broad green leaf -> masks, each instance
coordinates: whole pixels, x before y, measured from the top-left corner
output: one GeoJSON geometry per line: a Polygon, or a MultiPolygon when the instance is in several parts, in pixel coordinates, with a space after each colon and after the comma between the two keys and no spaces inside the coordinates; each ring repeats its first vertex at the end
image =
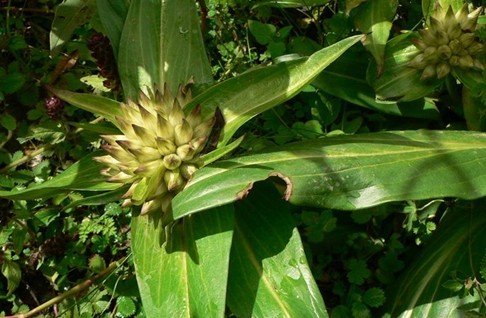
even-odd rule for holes
{"type": "Polygon", "coordinates": [[[348,15],[351,11],[352,10],[360,5],[367,0],[346,0],[346,5],[345,14],[348,15]]]}
{"type": "Polygon", "coordinates": [[[66,0],[57,7],[50,34],[50,48],[52,55],[56,55],[64,44],[70,39],[75,29],[85,23],[87,23],[96,11],[96,5],[95,0],[66,0]]]}
{"type": "Polygon", "coordinates": [[[209,153],[204,155],[201,157],[201,161],[203,166],[207,165],[221,158],[227,154],[234,150],[240,145],[244,138],[244,136],[242,136],[228,145],[220,147],[213,151],[209,153]]]}
{"type": "Polygon", "coordinates": [[[66,122],[70,125],[77,128],[97,133],[101,135],[116,135],[120,134],[120,130],[115,127],[110,123],[106,122],[98,123],[93,124],[93,123],[71,122],[66,122]]]}
{"type": "Polygon", "coordinates": [[[185,218],[171,227],[168,242],[162,243],[165,237],[160,220],[157,216],[140,216],[132,218],[132,247],[137,278],[144,309],[147,317],[224,317],[229,258],[233,232],[234,213],[233,206],[229,205],[185,218]]]}
{"type": "Polygon", "coordinates": [[[155,85],[162,88],[166,82],[174,93],[178,86],[186,82],[192,77],[197,84],[212,82],[210,66],[205,50],[200,29],[200,23],[194,0],[163,1],[159,0],[150,1],[142,0],[132,0],[128,12],[120,39],[118,58],[118,69],[126,97],[137,101],[141,89],[151,88],[155,85]]]}
{"type": "Polygon", "coordinates": [[[134,302],[131,298],[124,296],[119,296],[121,297],[117,297],[117,313],[121,314],[124,317],[128,317],[133,316],[136,312],[137,307],[136,306],[134,302]]]}
{"type": "Polygon", "coordinates": [[[235,317],[327,317],[326,309],[318,288],[309,269],[298,231],[295,225],[288,205],[281,199],[279,194],[271,184],[258,184],[250,196],[236,205],[234,238],[231,253],[228,287],[228,305],[235,317]]]}
{"type": "Polygon", "coordinates": [[[287,183],[285,197],[293,204],[345,210],[352,210],[374,206],[385,202],[433,198],[446,196],[473,199],[486,195],[486,166],[483,161],[486,156],[486,134],[462,131],[424,131],[383,132],[348,136],[337,136],[318,139],[271,148],[264,152],[218,162],[199,170],[183,191],[176,196],[173,201],[174,219],[181,218],[185,215],[238,200],[245,196],[254,182],[266,179],[271,176],[278,176],[287,183]]]}
{"type": "Polygon", "coordinates": [[[362,58],[363,50],[349,50],[345,53],[322,72],[312,83],[312,85],[328,94],[341,98],[351,103],[377,111],[388,114],[409,117],[433,119],[439,119],[440,115],[434,104],[426,102],[422,99],[409,102],[377,102],[375,98],[375,94],[372,87],[366,81],[366,70],[368,66],[368,61],[362,58]]]}
{"type": "Polygon", "coordinates": [[[387,101],[409,101],[422,98],[432,92],[436,86],[441,82],[436,79],[419,80],[423,71],[407,66],[408,62],[420,52],[409,40],[416,35],[411,32],[395,37],[388,42],[384,61],[384,73],[379,75],[376,63],[372,62],[368,71],[367,78],[368,81],[374,89],[378,100],[387,101]]]}
{"type": "Polygon", "coordinates": [[[466,87],[463,87],[462,92],[462,101],[464,116],[467,126],[468,130],[482,131],[486,131],[486,105],[480,97],[476,97],[472,95],[471,90],[466,87]]]}
{"type": "Polygon", "coordinates": [[[17,125],[15,118],[12,115],[8,114],[2,114],[2,115],[0,118],[0,125],[4,127],[6,129],[12,131],[16,129],[17,125]]]}
{"type": "Polygon", "coordinates": [[[263,6],[270,6],[280,8],[293,8],[302,7],[321,6],[325,5],[331,0],[262,0],[264,1],[259,1],[251,8],[254,9],[263,6]]]}
{"type": "Polygon", "coordinates": [[[203,105],[203,115],[207,118],[212,116],[216,107],[220,108],[227,123],[223,129],[221,144],[226,144],[239,127],[256,115],[277,105],[293,97],[314,79],[319,73],[348,49],[363,37],[359,35],[348,38],[314,53],[308,58],[285,62],[247,72],[237,77],[225,81],[210,88],[195,98],[186,106],[189,110],[199,104],[203,105]]]}
{"type": "Polygon", "coordinates": [[[18,91],[22,88],[26,81],[26,77],[22,74],[18,72],[14,72],[0,77],[0,93],[8,94],[12,94],[18,91]]]}
{"type": "Polygon", "coordinates": [[[93,94],[77,93],[69,91],[59,89],[49,86],[48,89],[57,96],[63,100],[77,107],[82,109],[104,117],[105,118],[116,125],[115,115],[116,116],[121,114],[120,102],[107,98],[99,96],[93,94]]]}
{"type": "Polygon", "coordinates": [[[365,48],[372,54],[376,62],[378,76],[380,76],[383,72],[385,52],[385,48],[390,32],[392,26],[392,22],[395,16],[398,5],[398,0],[372,0],[360,5],[355,11],[354,22],[358,29],[363,33],[368,33],[365,39],[364,44],[365,48]]]}
{"type": "Polygon", "coordinates": [[[276,31],[276,27],[272,24],[267,24],[254,20],[249,20],[248,22],[248,26],[249,30],[259,44],[264,45],[266,45],[270,43],[275,35],[276,31]]]}
{"type": "Polygon", "coordinates": [[[452,73],[460,82],[473,91],[477,86],[481,87],[486,86],[486,76],[484,72],[481,72],[473,70],[465,70],[461,68],[457,67],[452,69],[452,73]]]}
{"type": "Polygon", "coordinates": [[[19,286],[21,279],[21,271],[19,265],[15,262],[8,259],[3,259],[2,269],[2,273],[5,278],[7,278],[7,283],[8,295],[12,294],[13,291],[19,286]]]}
{"type": "Polygon", "coordinates": [[[120,40],[121,35],[127,14],[130,0],[96,0],[97,7],[98,11],[103,27],[109,38],[115,54],[115,56],[118,56],[118,52],[120,40]]]}
{"type": "MultiPolygon", "coordinates": [[[[413,260],[389,293],[387,306],[392,317],[412,317],[417,318],[428,317],[455,318],[466,317],[465,311],[479,308],[480,299],[477,293],[473,296],[469,295],[461,299],[458,294],[444,287],[444,283],[455,279],[450,275],[456,271],[458,280],[463,286],[467,278],[478,278],[481,259],[485,253],[486,231],[486,216],[484,209],[486,201],[483,199],[471,202],[459,201],[454,207],[449,208],[444,218],[439,225],[438,229],[423,250],[414,253],[413,260]]],[[[483,316],[486,311],[483,304],[483,316]]]]}
{"type": "Polygon", "coordinates": [[[106,177],[102,176],[100,172],[105,166],[93,160],[93,157],[103,154],[98,151],[90,154],[75,163],[58,175],[44,182],[22,190],[6,191],[0,191],[0,197],[15,200],[28,200],[51,197],[57,195],[61,192],[67,192],[72,190],[99,191],[113,190],[121,186],[121,184],[105,182],[106,177]]]}

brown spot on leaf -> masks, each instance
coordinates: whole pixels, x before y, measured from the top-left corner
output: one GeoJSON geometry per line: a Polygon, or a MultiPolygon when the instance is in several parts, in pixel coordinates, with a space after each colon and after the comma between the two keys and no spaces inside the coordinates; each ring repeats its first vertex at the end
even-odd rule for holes
{"type": "Polygon", "coordinates": [[[241,200],[248,196],[249,192],[253,187],[254,182],[251,182],[242,190],[238,192],[236,196],[237,200],[241,200]]]}
{"type": "Polygon", "coordinates": [[[291,181],[290,178],[280,173],[276,172],[274,173],[269,174],[270,180],[272,180],[275,184],[277,188],[283,192],[283,198],[288,202],[292,194],[293,186],[291,181]]]}
{"type": "MultiPolygon", "coordinates": [[[[273,172],[268,175],[269,176],[268,180],[272,181],[276,187],[279,192],[283,194],[283,198],[288,202],[292,194],[293,186],[290,178],[282,174],[277,172],[273,172]]],[[[241,200],[248,196],[249,192],[253,188],[254,182],[251,182],[243,189],[237,193],[236,198],[237,200],[241,200]]],[[[257,181],[263,181],[262,179],[257,181]]]]}

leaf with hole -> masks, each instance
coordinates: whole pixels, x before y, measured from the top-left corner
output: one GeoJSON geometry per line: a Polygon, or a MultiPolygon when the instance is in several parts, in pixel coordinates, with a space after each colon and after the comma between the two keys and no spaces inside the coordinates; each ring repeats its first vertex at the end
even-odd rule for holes
{"type": "Polygon", "coordinates": [[[483,163],[486,156],[486,134],[466,131],[403,131],[362,134],[351,136],[336,136],[306,141],[278,147],[268,148],[263,152],[221,161],[199,170],[183,191],[173,199],[173,214],[175,219],[200,211],[239,200],[249,192],[253,183],[273,176],[281,179],[285,190],[284,195],[292,204],[346,210],[362,209],[387,202],[405,200],[417,200],[441,197],[457,197],[465,199],[479,198],[486,195],[486,167],[483,163]]]}

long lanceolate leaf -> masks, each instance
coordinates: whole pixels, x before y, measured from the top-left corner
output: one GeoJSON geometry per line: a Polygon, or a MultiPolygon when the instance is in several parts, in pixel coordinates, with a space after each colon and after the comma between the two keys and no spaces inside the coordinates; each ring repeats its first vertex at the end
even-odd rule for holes
{"type": "Polygon", "coordinates": [[[357,13],[354,19],[355,20],[355,24],[362,33],[370,33],[364,42],[364,46],[368,49],[375,59],[377,66],[378,74],[382,74],[385,52],[385,47],[389,36],[393,21],[398,5],[398,0],[376,0],[372,1],[368,1],[360,6],[356,9],[357,13]]]}
{"type": "Polygon", "coordinates": [[[145,216],[132,218],[132,247],[140,292],[144,306],[144,310],[147,317],[224,317],[229,258],[233,232],[233,207],[230,205],[191,216],[172,226],[170,230],[169,241],[162,244],[166,234],[157,219],[145,216]]]}
{"type": "Polygon", "coordinates": [[[111,45],[115,53],[115,56],[118,56],[118,52],[120,40],[121,35],[127,14],[130,0],[96,0],[97,7],[99,16],[100,16],[103,26],[107,36],[109,37],[111,45]]]}
{"type": "Polygon", "coordinates": [[[59,89],[49,86],[48,89],[60,98],[69,103],[77,107],[82,109],[104,117],[112,123],[117,124],[115,116],[121,114],[120,102],[104,97],[91,94],[81,93],[77,93],[59,89]]]}
{"type": "Polygon", "coordinates": [[[284,62],[271,66],[250,71],[239,76],[216,85],[195,98],[187,108],[193,107],[199,104],[203,105],[203,112],[206,117],[211,117],[218,106],[223,113],[226,123],[223,130],[221,144],[226,144],[239,127],[253,117],[293,97],[314,79],[326,67],[335,60],[349,48],[364,36],[358,35],[343,40],[333,45],[316,52],[309,57],[294,61],[284,62]]]}
{"type": "Polygon", "coordinates": [[[326,93],[338,97],[356,105],[366,107],[383,113],[407,117],[427,118],[437,120],[440,118],[439,112],[433,104],[422,99],[415,100],[411,102],[401,103],[391,102],[381,103],[376,101],[374,89],[366,82],[366,72],[369,62],[361,57],[366,53],[362,48],[359,50],[349,50],[344,54],[335,62],[325,69],[311,84],[326,93]]]}
{"type": "Polygon", "coordinates": [[[327,317],[325,306],[319,291],[308,266],[298,231],[294,224],[293,218],[290,212],[289,205],[282,201],[279,194],[271,184],[258,184],[254,192],[247,198],[236,205],[235,228],[230,263],[230,269],[228,287],[228,306],[237,317],[327,317]]]}
{"type": "Polygon", "coordinates": [[[207,83],[212,81],[210,68],[202,39],[198,17],[196,13],[195,1],[191,0],[167,1],[158,0],[154,1],[140,0],[132,0],[128,12],[120,39],[118,59],[119,72],[126,98],[137,99],[141,88],[151,87],[155,85],[162,87],[166,82],[174,92],[180,84],[185,82],[193,76],[196,83],[207,83]]]}
{"type": "Polygon", "coordinates": [[[467,199],[473,199],[486,195],[486,134],[473,132],[449,131],[407,131],[405,132],[388,132],[324,138],[278,147],[265,152],[219,162],[201,169],[181,193],[175,197],[173,202],[174,218],[178,218],[191,213],[235,201],[243,197],[254,181],[264,180],[271,176],[277,176],[287,183],[286,199],[298,205],[303,205],[351,210],[373,206],[386,202],[402,200],[413,200],[449,196],[467,199]]]}
{"type": "Polygon", "coordinates": [[[50,48],[53,55],[57,54],[65,43],[70,40],[76,28],[89,21],[96,11],[96,5],[95,0],[66,0],[57,7],[56,12],[52,26],[52,29],[50,33],[50,48]]]}
{"type": "Polygon", "coordinates": [[[93,157],[101,155],[101,152],[95,152],[78,161],[63,172],[51,179],[42,183],[22,190],[14,191],[0,191],[0,197],[15,200],[29,200],[54,196],[63,191],[77,190],[90,191],[101,191],[112,190],[120,187],[120,184],[105,182],[106,177],[102,176],[100,172],[103,168],[101,164],[93,160],[93,157]]]}

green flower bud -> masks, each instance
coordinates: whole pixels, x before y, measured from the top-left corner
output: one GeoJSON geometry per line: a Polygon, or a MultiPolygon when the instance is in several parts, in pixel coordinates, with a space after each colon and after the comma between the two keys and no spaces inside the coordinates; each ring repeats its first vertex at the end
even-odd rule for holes
{"type": "Polygon", "coordinates": [[[175,191],[180,189],[183,185],[185,183],[183,178],[180,173],[179,169],[174,169],[176,170],[169,170],[165,172],[164,176],[164,180],[167,186],[169,192],[170,191],[175,191]]]}
{"type": "Polygon", "coordinates": [[[452,53],[452,52],[449,46],[445,45],[441,45],[437,50],[438,54],[440,59],[445,60],[449,59],[451,57],[452,53]]]}
{"type": "Polygon", "coordinates": [[[198,106],[194,107],[190,114],[188,115],[186,119],[188,123],[189,123],[191,127],[195,127],[199,125],[201,122],[201,105],[196,105],[198,106]]]}
{"type": "Polygon", "coordinates": [[[460,58],[459,56],[455,55],[454,55],[450,58],[449,62],[451,66],[459,66],[460,64],[459,60],[460,58]]]}
{"type": "Polygon", "coordinates": [[[112,157],[117,160],[121,162],[129,162],[135,160],[134,156],[130,153],[125,151],[121,148],[115,145],[103,145],[102,148],[112,157]]]}
{"type": "Polygon", "coordinates": [[[474,11],[468,14],[467,18],[468,19],[463,22],[465,23],[461,23],[461,26],[463,30],[468,30],[473,31],[476,29],[477,23],[478,18],[482,12],[483,7],[478,7],[478,8],[474,10],[474,11]]]}
{"type": "Polygon", "coordinates": [[[459,66],[463,68],[470,68],[474,67],[474,62],[473,58],[469,55],[464,55],[466,56],[461,56],[459,59],[459,66]]]}
{"type": "Polygon", "coordinates": [[[451,68],[448,63],[442,63],[438,65],[436,69],[437,74],[437,78],[440,79],[444,78],[446,76],[450,73],[451,69],[451,68]]]}
{"type": "Polygon", "coordinates": [[[182,146],[180,145],[186,144],[192,139],[193,135],[193,130],[189,123],[184,119],[183,119],[181,123],[181,124],[176,125],[174,129],[175,135],[175,144],[178,146],[182,146]]]}
{"type": "Polygon", "coordinates": [[[435,65],[427,65],[422,74],[420,78],[421,80],[425,80],[429,78],[434,77],[436,74],[436,69],[435,65]]]}
{"type": "Polygon", "coordinates": [[[484,45],[478,42],[473,42],[467,49],[467,53],[468,51],[469,55],[480,55],[485,53],[485,49],[484,45]]]}
{"type": "Polygon", "coordinates": [[[427,63],[424,58],[424,54],[418,54],[418,55],[414,57],[411,61],[409,61],[407,65],[411,67],[419,69],[423,69],[427,64],[427,63]]]}
{"type": "Polygon", "coordinates": [[[166,168],[170,170],[173,170],[179,167],[182,162],[181,158],[177,155],[175,154],[171,154],[166,156],[163,158],[163,163],[166,168]]]}
{"type": "Polygon", "coordinates": [[[184,161],[188,161],[192,159],[194,157],[195,151],[194,147],[188,144],[184,144],[184,145],[178,147],[176,151],[177,155],[184,161]]]}
{"type": "Polygon", "coordinates": [[[165,170],[165,165],[163,161],[164,160],[158,159],[160,160],[155,160],[140,164],[137,169],[134,170],[134,174],[139,175],[145,177],[149,177],[156,173],[158,173],[162,170],[165,170]]]}
{"type": "Polygon", "coordinates": [[[196,165],[192,164],[182,164],[180,167],[180,172],[183,177],[188,180],[192,177],[192,176],[198,169],[196,165]]]}
{"type": "Polygon", "coordinates": [[[436,42],[438,46],[448,44],[449,40],[449,38],[446,32],[442,30],[438,30],[434,33],[436,40],[436,42]]]}
{"type": "Polygon", "coordinates": [[[151,140],[155,138],[154,132],[147,129],[138,125],[132,124],[132,128],[135,133],[144,144],[149,143],[150,143],[151,140]]]}
{"type": "Polygon", "coordinates": [[[142,204],[148,196],[149,194],[147,190],[148,186],[147,185],[147,179],[148,178],[144,177],[137,183],[133,191],[133,193],[131,197],[132,201],[136,204],[142,204]]]}
{"type": "Polygon", "coordinates": [[[157,117],[157,135],[166,139],[172,139],[174,136],[174,131],[173,127],[169,122],[169,121],[165,119],[162,115],[158,114],[157,117]]]}
{"type": "Polygon", "coordinates": [[[463,33],[459,38],[459,40],[462,45],[462,47],[467,48],[473,43],[474,43],[476,37],[474,33],[463,33]]]}
{"type": "Polygon", "coordinates": [[[166,156],[175,152],[176,148],[176,146],[173,141],[172,141],[169,139],[165,139],[161,137],[158,137],[155,139],[157,148],[161,156],[166,156]]]}
{"type": "Polygon", "coordinates": [[[182,120],[183,120],[185,116],[183,111],[179,104],[177,103],[175,103],[170,112],[168,118],[168,120],[173,127],[178,126],[176,125],[182,124],[182,120]]]}
{"type": "Polygon", "coordinates": [[[207,141],[207,137],[203,136],[198,138],[193,139],[190,143],[193,148],[194,148],[196,153],[198,153],[202,151],[207,141]]]}
{"type": "Polygon", "coordinates": [[[480,71],[483,71],[484,70],[484,66],[478,59],[474,59],[474,68],[480,71]]]}
{"type": "Polygon", "coordinates": [[[463,50],[463,44],[458,39],[454,39],[449,43],[449,47],[452,53],[454,53],[458,51],[463,50]]]}
{"type": "Polygon", "coordinates": [[[429,60],[434,59],[437,57],[437,47],[434,46],[430,46],[425,49],[423,54],[425,59],[429,60]]]}
{"type": "Polygon", "coordinates": [[[115,175],[110,177],[107,181],[112,182],[118,182],[127,183],[135,180],[136,178],[136,177],[129,174],[127,174],[123,172],[120,172],[115,175]]]}
{"type": "Polygon", "coordinates": [[[461,26],[462,29],[464,29],[463,24],[467,22],[468,18],[468,5],[466,2],[461,8],[455,15],[455,17],[458,22],[461,26]]]}
{"type": "Polygon", "coordinates": [[[131,153],[136,157],[139,162],[143,163],[155,160],[158,160],[160,157],[160,153],[156,149],[148,147],[142,147],[144,148],[130,149],[129,148],[130,153],[131,153]]]}
{"type": "Polygon", "coordinates": [[[429,32],[428,30],[420,29],[418,32],[422,38],[423,42],[428,46],[437,46],[437,41],[433,33],[429,32]]]}

